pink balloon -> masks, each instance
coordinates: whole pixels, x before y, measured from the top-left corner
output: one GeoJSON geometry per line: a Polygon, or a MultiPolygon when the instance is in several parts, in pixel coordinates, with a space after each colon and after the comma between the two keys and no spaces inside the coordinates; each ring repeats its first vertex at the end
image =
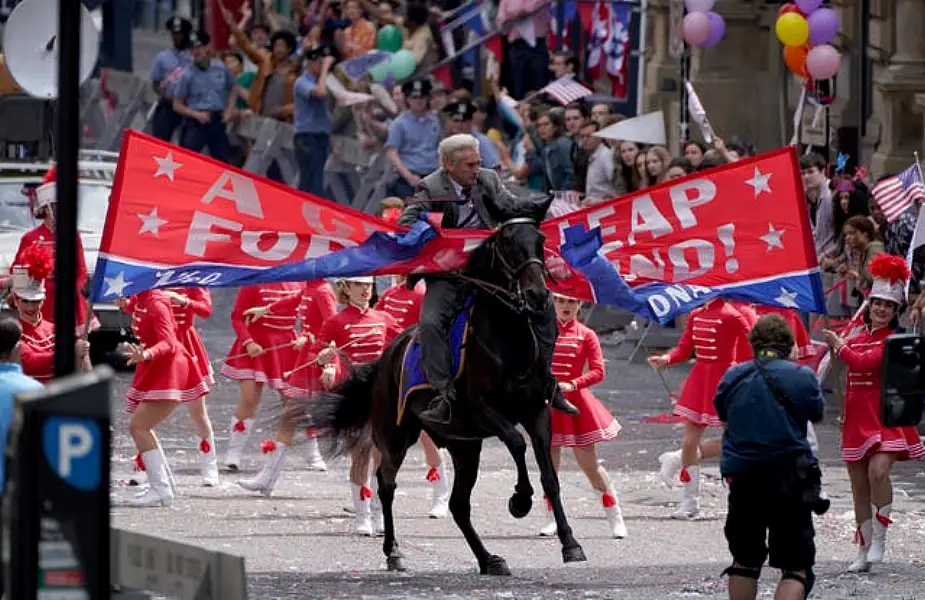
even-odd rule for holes
{"type": "Polygon", "coordinates": [[[821,45],[813,48],[809,51],[806,61],[806,68],[809,73],[814,79],[821,80],[830,79],[836,75],[840,67],[841,59],[841,55],[835,48],[830,45],[821,45]]]}
{"type": "Polygon", "coordinates": [[[683,37],[687,43],[693,46],[699,46],[707,40],[710,34],[710,21],[706,14],[701,12],[690,12],[684,18],[682,28],[683,37]]]}

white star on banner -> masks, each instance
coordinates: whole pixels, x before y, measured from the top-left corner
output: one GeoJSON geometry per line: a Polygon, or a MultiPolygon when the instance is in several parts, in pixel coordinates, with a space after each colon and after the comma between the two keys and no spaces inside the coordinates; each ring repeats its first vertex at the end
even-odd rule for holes
{"type": "Polygon", "coordinates": [[[171,182],[175,181],[174,171],[180,168],[184,165],[175,161],[172,154],[172,151],[169,151],[165,157],[153,157],[158,164],[158,168],[153,177],[156,178],[162,175],[166,175],[171,182]]]}
{"type": "Polygon", "coordinates": [[[104,296],[112,296],[123,297],[123,290],[130,285],[130,282],[126,281],[124,276],[124,272],[120,271],[115,277],[105,277],[104,281],[107,287],[104,296]]]}
{"type": "Polygon", "coordinates": [[[144,233],[149,232],[158,237],[160,226],[167,224],[167,221],[158,217],[156,206],[148,215],[138,214],[143,223],[139,231],[139,235],[144,233]]]}
{"type": "Polygon", "coordinates": [[[769,232],[759,238],[767,244],[767,252],[770,252],[773,247],[784,249],[784,246],[781,240],[781,238],[785,230],[776,230],[773,225],[774,224],[768,223],[768,231],[769,232]]]}
{"type": "Polygon", "coordinates": [[[798,308],[799,306],[795,300],[798,294],[795,292],[789,291],[783,287],[779,287],[781,294],[773,300],[777,302],[781,305],[788,308],[798,308]]]}
{"type": "Polygon", "coordinates": [[[770,173],[766,174],[762,174],[758,167],[755,166],[753,178],[746,180],[747,184],[753,187],[754,191],[754,197],[757,199],[762,192],[772,193],[769,183],[769,180],[773,174],[770,173]]]}

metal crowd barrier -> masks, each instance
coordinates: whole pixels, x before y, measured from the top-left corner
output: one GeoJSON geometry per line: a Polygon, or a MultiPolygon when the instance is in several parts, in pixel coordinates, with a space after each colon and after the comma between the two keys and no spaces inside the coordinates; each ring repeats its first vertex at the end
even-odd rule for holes
{"type": "MultiPolygon", "coordinates": [[[[158,98],[148,81],[131,73],[118,71],[107,71],[101,79],[92,79],[83,86],[81,97],[81,120],[84,125],[84,146],[106,151],[119,151],[123,133],[128,128],[150,132],[150,123],[158,98]]],[[[332,154],[325,168],[325,184],[331,198],[340,204],[362,210],[374,212],[392,175],[384,152],[363,148],[355,137],[344,135],[332,135],[332,154]]],[[[293,130],[290,124],[259,116],[250,116],[232,126],[234,133],[251,143],[244,169],[265,176],[273,163],[277,164],[285,182],[294,187],[298,184],[298,165],[294,155],[293,130]]]]}

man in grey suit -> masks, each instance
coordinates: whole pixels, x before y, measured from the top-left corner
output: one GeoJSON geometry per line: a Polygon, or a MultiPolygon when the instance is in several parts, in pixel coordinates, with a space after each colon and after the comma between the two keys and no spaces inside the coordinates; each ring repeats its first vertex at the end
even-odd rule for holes
{"type": "MultiPolygon", "coordinates": [[[[419,181],[414,199],[399,218],[399,224],[412,226],[424,212],[443,212],[441,228],[495,229],[500,225],[505,215],[510,214],[519,200],[507,191],[495,171],[480,168],[479,142],[473,135],[457,134],[444,139],[438,146],[442,168],[419,181]]],[[[427,287],[419,323],[419,334],[422,347],[422,364],[425,374],[438,393],[422,418],[441,424],[449,423],[452,416],[452,404],[455,399],[455,383],[451,373],[452,357],[447,341],[452,324],[473,291],[471,284],[459,278],[438,274],[426,276],[427,287]]],[[[557,333],[554,308],[550,302],[547,320],[536,324],[538,337],[542,342],[541,352],[549,368],[557,333]]],[[[576,416],[579,411],[564,398],[550,371],[549,376],[549,395],[551,407],[576,416]]]]}

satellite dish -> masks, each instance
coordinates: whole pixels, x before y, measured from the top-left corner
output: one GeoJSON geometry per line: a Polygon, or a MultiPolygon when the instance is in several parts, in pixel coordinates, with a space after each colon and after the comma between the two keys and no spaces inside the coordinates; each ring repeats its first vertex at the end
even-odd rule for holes
{"type": "MultiPolygon", "coordinates": [[[[3,46],[7,70],[23,90],[31,96],[44,99],[53,99],[58,97],[58,0],[25,0],[14,8],[5,25],[3,33],[3,46]]],[[[81,84],[88,79],[96,66],[99,50],[99,32],[89,11],[81,3],[80,41],[81,47],[79,80],[81,84]]]]}

